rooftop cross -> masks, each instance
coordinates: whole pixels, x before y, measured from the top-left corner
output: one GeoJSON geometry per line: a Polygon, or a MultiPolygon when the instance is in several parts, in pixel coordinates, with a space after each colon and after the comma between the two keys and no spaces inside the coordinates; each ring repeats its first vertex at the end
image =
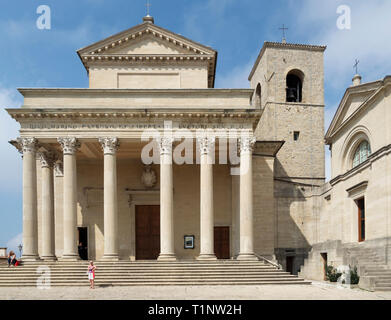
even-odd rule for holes
{"type": "Polygon", "coordinates": [[[357,59],[356,58],[355,63],[353,67],[356,69],[356,74],[358,74],[358,64],[361,62],[357,59]]]}
{"type": "Polygon", "coordinates": [[[150,14],[150,6],[151,8],[150,0],[146,0],[147,15],[148,17],[150,14]]]}
{"type": "Polygon", "coordinates": [[[283,24],[282,28],[279,28],[279,30],[282,30],[283,35],[282,42],[285,43],[286,43],[286,36],[285,31],[289,29],[290,28],[285,27],[285,24],[283,24]]]}

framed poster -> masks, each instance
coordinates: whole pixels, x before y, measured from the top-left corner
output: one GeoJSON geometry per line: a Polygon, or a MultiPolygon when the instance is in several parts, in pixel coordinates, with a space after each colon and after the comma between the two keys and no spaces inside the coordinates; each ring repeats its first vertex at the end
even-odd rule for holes
{"type": "Polygon", "coordinates": [[[194,235],[185,235],[184,238],[184,248],[187,249],[194,249],[194,239],[195,239],[194,235]]]}

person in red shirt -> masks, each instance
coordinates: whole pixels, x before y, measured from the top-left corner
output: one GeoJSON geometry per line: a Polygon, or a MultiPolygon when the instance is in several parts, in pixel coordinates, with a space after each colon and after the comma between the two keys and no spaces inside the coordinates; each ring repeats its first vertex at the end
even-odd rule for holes
{"type": "Polygon", "coordinates": [[[90,263],[88,267],[88,276],[90,283],[90,288],[93,289],[94,289],[94,285],[95,275],[96,265],[95,267],[93,261],[90,261],[90,263]]]}

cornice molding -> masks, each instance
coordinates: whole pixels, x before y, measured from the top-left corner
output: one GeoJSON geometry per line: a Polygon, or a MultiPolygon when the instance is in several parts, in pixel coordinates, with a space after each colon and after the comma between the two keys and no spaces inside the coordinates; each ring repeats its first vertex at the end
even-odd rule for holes
{"type": "Polygon", "coordinates": [[[67,110],[49,109],[44,111],[41,109],[21,109],[6,109],[11,116],[11,117],[18,121],[24,121],[54,119],[94,119],[117,119],[121,118],[132,119],[177,119],[205,119],[209,121],[215,119],[220,119],[253,120],[260,119],[262,113],[258,110],[241,110],[229,111],[221,110],[217,111],[211,110],[196,110],[183,112],[183,110],[166,110],[162,111],[148,110],[134,110],[130,111],[118,110],[110,110],[100,109],[102,110],[92,109],[67,110]]]}

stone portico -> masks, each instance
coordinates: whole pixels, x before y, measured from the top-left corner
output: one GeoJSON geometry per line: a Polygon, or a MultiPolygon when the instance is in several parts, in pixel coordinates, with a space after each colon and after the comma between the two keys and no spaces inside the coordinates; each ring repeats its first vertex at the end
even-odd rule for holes
{"type": "Polygon", "coordinates": [[[263,113],[253,89],[214,89],[217,51],[197,43],[155,25],[153,19],[146,17],[142,24],[79,50],[78,54],[89,75],[90,87],[85,89],[60,88],[44,89],[18,89],[24,97],[23,107],[6,111],[21,125],[20,138],[10,142],[23,154],[23,260],[80,260],[80,246],[87,252],[84,259],[103,260],[133,260],[154,259],[165,261],[188,259],[209,260],[223,259],[258,260],[257,254],[273,259],[275,250],[274,229],[274,159],[284,142],[277,139],[262,140],[255,132],[263,113]]]}

